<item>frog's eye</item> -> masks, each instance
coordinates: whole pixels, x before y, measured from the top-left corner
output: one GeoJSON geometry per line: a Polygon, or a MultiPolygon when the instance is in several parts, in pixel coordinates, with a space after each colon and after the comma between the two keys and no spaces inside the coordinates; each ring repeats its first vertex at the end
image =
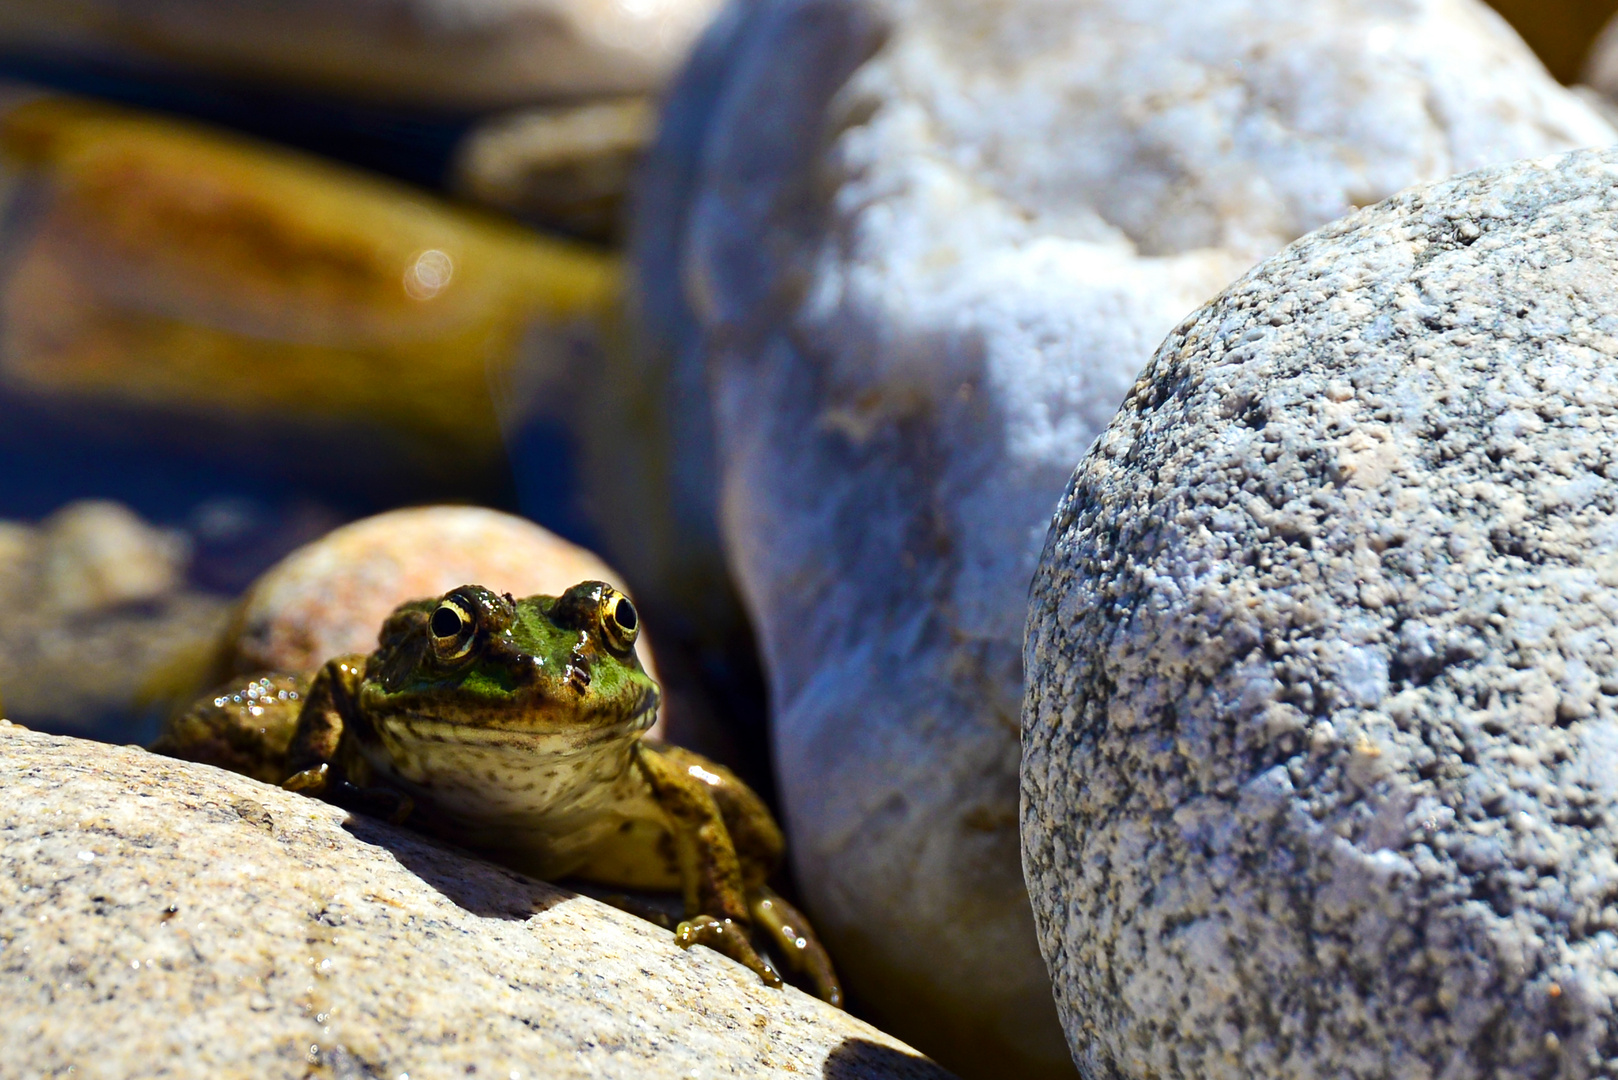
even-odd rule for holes
{"type": "Polygon", "coordinates": [[[626,652],[632,648],[638,636],[638,613],[629,598],[620,592],[611,588],[603,590],[600,600],[600,622],[603,634],[610,646],[619,651],[626,652]]]}
{"type": "Polygon", "coordinates": [[[454,660],[465,656],[471,650],[475,637],[476,623],[465,608],[453,600],[444,599],[431,614],[428,627],[435,655],[441,660],[454,660]]]}

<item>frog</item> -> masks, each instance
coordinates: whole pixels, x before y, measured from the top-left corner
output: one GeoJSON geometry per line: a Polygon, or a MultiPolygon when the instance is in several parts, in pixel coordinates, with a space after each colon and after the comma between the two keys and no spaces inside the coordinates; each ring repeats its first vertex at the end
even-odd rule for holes
{"type": "Polygon", "coordinates": [[[707,946],[745,965],[770,987],[783,981],[755,944],[757,933],[819,997],[840,1008],[844,995],[829,956],[802,913],[766,884],[783,857],[784,835],[761,798],[729,769],[692,751],[648,737],[662,694],[635,654],[641,619],[630,596],[604,581],[584,581],[559,594],[517,598],[477,585],[462,585],[439,597],[403,602],[383,621],[373,653],[330,658],[310,679],[287,673],[258,673],[219,688],[170,718],[149,750],[228,769],[451,840],[518,871],[546,880],[577,879],[616,889],[679,892],[686,916],[672,929],[680,947],[707,946]]]}

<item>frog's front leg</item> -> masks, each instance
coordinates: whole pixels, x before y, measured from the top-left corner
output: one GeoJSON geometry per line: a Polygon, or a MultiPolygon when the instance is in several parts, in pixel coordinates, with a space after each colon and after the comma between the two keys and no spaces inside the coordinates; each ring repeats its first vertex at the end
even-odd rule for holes
{"type": "Polygon", "coordinates": [[[414,810],[411,798],[390,789],[365,786],[369,776],[350,776],[341,754],[346,726],[357,718],[357,700],[366,658],[357,655],[335,658],[324,665],[308,689],[296,730],[287,751],[288,776],[280,785],[289,790],[322,798],[346,808],[380,817],[399,825],[414,810]]]}
{"type": "Polygon", "coordinates": [[[684,949],[700,943],[733,958],[756,973],[768,986],[782,986],[779,976],[759,955],[750,942],[750,916],[739,860],[720,811],[706,785],[650,746],[636,744],[634,760],[673,829],[687,919],[676,928],[676,940],[684,949]]]}

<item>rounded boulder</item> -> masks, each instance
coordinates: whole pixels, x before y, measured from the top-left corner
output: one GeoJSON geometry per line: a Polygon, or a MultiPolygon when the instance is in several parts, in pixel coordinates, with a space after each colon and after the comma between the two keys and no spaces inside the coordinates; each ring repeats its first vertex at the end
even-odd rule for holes
{"type": "Polygon", "coordinates": [[[1030,595],[1021,777],[1023,858],[1041,943],[1074,1057],[1088,1077],[1502,1077],[1611,1075],[1618,1066],[1618,860],[1618,364],[1618,151],[1601,150],[1516,163],[1413,189],[1307,236],[1257,267],[1174,329],[1081,464],[1058,507],[1030,595]]]}

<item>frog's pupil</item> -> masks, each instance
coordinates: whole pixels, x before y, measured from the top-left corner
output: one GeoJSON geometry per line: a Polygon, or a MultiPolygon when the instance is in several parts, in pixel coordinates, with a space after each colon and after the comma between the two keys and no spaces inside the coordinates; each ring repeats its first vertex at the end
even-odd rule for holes
{"type": "Polygon", "coordinates": [[[619,598],[614,611],[614,618],[625,631],[633,631],[637,624],[637,614],[632,604],[625,598],[619,598]]]}
{"type": "Polygon", "coordinates": [[[433,614],[430,625],[432,633],[438,638],[449,638],[458,635],[461,631],[463,625],[461,617],[452,609],[447,606],[441,606],[433,614]]]}

